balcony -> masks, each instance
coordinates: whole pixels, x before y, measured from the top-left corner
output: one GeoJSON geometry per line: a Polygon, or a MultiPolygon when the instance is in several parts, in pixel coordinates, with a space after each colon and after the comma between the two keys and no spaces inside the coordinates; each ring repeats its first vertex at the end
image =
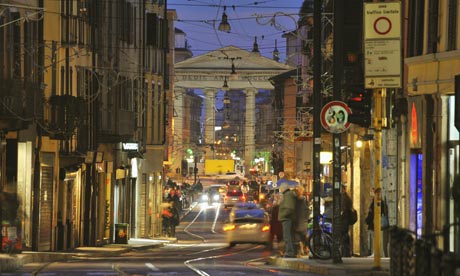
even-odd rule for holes
{"type": "Polygon", "coordinates": [[[27,128],[29,123],[31,123],[36,119],[42,117],[42,94],[38,84],[10,79],[0,79],[0,131],[8,132],[9,131],[15,131],[27,128]]]}
{"type": "Polygon", "coordinates": [[[50,115],[47,129],[48,133],[52,139],[63,140],[71,138],[76,132],[79,127],[83,124],[86,113],[85,102],[82,98],[69,95],[57,95],[49,97],[49,107],[50,115]]]}

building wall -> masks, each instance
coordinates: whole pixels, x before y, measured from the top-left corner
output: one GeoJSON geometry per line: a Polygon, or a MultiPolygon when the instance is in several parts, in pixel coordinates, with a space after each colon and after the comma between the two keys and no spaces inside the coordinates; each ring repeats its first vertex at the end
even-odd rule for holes
{"type": "Polygon", "coordinates": [[[296,151],[296,142],[294,133],[297,126],[296,114],[297,112],[296,104],[297,96],[297,87],[294,82],[294,78],[287,78],[284,85],[285,89],[284,96],[284,110],[283,114],[284,122],[284,131],[287,135],[288,139],[284,139],[284,172],[290,177],[296,177],[296,155],[301,153],[296,151]]]}
{"type": "MultiPolygon", "coordinates": [[[[451,17],[453,7],[449,7],[450,1],[442,0],[436,2],[425,1],[425,7],[417,7],[424,12],[418,15],[413,11],[417,8],[409,1],[403,1],[408,12],[407,31],[405,35],[408,42],[406,57],[404,63],[407,78],[405,82],[404,91],[412,100],[407,108],[409,119],[407,129],[409,144],[412,138],[411,134],[417,131],[411,121],[414,100],[424,102],[423,109],[417,110],[422,122],[427,122],[426,127],[418,129],[420,138],[419,151],[424,157],[422,182],[423,188],[423,209],[421,233],[426,234],[439,230],[453,219],[449,215],[449,205],[445,199],[449,197],[451,185],[448,180],[455,177],[446,162],[449,145],[447,133],[452,132],[453,127],[446,118],[452,106],[447,104],[446,96],[454,94],[454,78],[460,68],[460,58],[458,32],[460,25],[457,6],[457,16],[451,17]],[[424,21],[423,28],[419,33],[420,43],[412,43],[414,30],[419,23],[424,21]],[[437,9],[437,16],[432,17],[432,11],[437,9]],[[434,3],[438,3],[436,7],[429,6],[434,3]],[[431,29],[437,25],[437,29],[431,29]],[[452,25],[455,29],[449,29],[452,25]],[[436,40],[430,40],[434,36],[436,40]]],[[[417,217],[406,213],[401,214],[402,226],[413,228],[417,226],[417,217]]],[[[409,174],[405,179],[401,179],[400,184],[407,187],[403,190],[408,191],[413,179],[409,174]]],[[[412,144],[407,154],[413,154],[416,147],[412,144]]],[[[409,170],[414,166],[412,158],[408,165],[409,170]]],[[[458,154],[448,158],[459,160],[458,154]]],[[[409,210],[413,210],[415,202],[411,202],[409,210]]],[[[459,238],[454,238],[457,244],[459,238]]],[[[442,247],[442,243],[437,245],[442,247]]]]}

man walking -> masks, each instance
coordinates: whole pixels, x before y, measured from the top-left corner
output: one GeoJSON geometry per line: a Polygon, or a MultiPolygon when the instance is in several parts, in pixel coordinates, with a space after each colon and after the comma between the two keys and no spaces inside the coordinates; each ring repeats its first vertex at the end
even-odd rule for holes
{"type": "Polygon", "coordinates": [[[285,250],[284,257],[289,258],[294,258],[296,255],[294,250],[292,232],[293,234],[293,226],[295,218],[295,209],[297,196],[296,196],[295,192],[289,189],[287,184],[282,184],[279,189],[280,193],[282,193],[283,197],[280,202],[278,216],[278,220],[281,221],[283,230],[283,236],[285,244],[285,250]]]}

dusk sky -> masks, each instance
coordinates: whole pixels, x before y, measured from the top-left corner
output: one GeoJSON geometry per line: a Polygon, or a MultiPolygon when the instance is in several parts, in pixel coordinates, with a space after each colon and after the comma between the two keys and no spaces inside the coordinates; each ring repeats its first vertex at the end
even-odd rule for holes
{"type": "Polygon", "coordinates": [[[277,41],[277,47],[280,53],[281,62],[285,61],[286,44],[282,34],[295,30],[298,16],[303,0],[261,0],[257,1],[253,0],[168,0],[168,9],[176,10],[178,19],[175,23],[175,27],[180,29],[186,33],[186,37],[193,53],[196,56],[227,46],[231,45],[251,51],[253,47],[254,39],[257,35],[257,40],[261,54],[272,59],[272,53],[275,46],[275,38],[277,41]],[[225,7],[231,29],[232,30],[228,33],[217,30],[220,22],[225,7]],[[274,24],[270,25],[270,19],[274,24]],[[258,21],[255,18],[260,17],[258,21]]]}

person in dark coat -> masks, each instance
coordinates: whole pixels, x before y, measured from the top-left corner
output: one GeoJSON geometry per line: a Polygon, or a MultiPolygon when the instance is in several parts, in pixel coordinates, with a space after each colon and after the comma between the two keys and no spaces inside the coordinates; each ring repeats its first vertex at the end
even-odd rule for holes
{"type": "Polygon", "coordinates": [[[175,206],[176,202],[172,201],[170,201],[170,205],[171,205],[170,209],[169,209],[172,214],[172,215],[169,222],[170,231],[170,235],[171,237],[175,237],[176,233],[176,226],[179,225],[180,221],[179,211],[178,210],[175,206]]]}
{"type": "MultiPolygon", "coordinates": [[[[365,221],[368,227],[369,233],[370,235],[369,240],[370,250],[371,254],[373,254],[374,220],[374,200],[373,198],[369,208],[368,213],[365,221]]],[[[381,221],[381,231],[383,254],[384,258],[389,256],[388,252],[389,234],[388,226],[384,227],[382,219],[381,221]]],[[[381,202],[381,216],[383,218],[385,215],[388,219],[388,207],[384,199],[381,202]]],[[[381,188],[377,188],[374,192],[374,197],[377,196],[381,197],[381,188]]]]}
{"type": "Polygon", "coordinates": [[[342,210],[340,218],[340,226],[342,254],[343,257],[351,257],[351,251],[349,231],[350,221],[351,220],[350,216],[353,209],[351,196],[346,192],[346,186],[342,185],[341,195],[342,203],[342,210]]]}
{"type": "Polygon", "coordinates": [[[163,203],[163,207],[161,215],[162,219],[162,229],[163,235],[167,237],[171,236],[171,221],[173,214],[171,210],[175,208],[171,208],[170,203],[163,203]]]}
{"type": "Polygon", "coordinates": [[[295,190],[297,196],[296,200],[295,215],[295,221],[293,229],[294,247],[297,255],[305,255],[305,247],[307,244],[307,235],[309,214],[308,203],[305,196],[304,192],[304,188],[301,186],[297,186],[295,190]]]}
{"type": "Polygon", "coordinates": [[[285,246],[285,250],[284,257],[289,258],[295,258],[295,252],[293,244],[293,239],[292,235],[293,231],[293,225],[295,221],[295,212],[296,200],[297,196],[296,196],[295,192],[289,189],[287,184],[282,184],[279,189],[283,196],[279,207],[278,218],[281,221],[283,230],[283,235],[285,246]]]}
{"type": "Polygon", "coordinates": [[[279,207],[280,201],[280,196],[277,194],[275,194],[273,200],[272,209],[271,207],[270,216],[270,245],[273,246],[273,242],[276,236],[276,238],[278,242],[279,245],[283,240],[283,232],[282,225],[278,218],[279,207]]]}

